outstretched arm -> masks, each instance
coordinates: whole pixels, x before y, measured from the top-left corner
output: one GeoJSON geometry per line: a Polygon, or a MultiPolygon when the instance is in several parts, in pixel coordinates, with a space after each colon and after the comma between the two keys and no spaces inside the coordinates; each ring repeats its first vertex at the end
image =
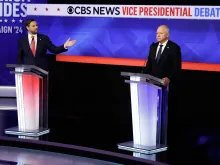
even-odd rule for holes
{"type": "Polygon", "coordinates": [[[64,52],[68,50],[68,47],[73,46],[75,44],[76,40],[74,40],[70,41],[70,37],[63,45],[57,47],[57,46],[54,45],[49,38],[50,37],[47,37],[48,43],[48,50],[55,54],[58,54],[64,52]]]}

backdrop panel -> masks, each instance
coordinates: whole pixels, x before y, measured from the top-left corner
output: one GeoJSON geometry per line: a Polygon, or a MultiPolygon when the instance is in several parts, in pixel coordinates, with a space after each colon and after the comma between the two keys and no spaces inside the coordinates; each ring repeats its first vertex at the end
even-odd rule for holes
{"type": "Polygon", "coordinates": [[[10,74],[8,69],[6,69],[6,64],[11,63],[15,63],[16,61],[16,56],[18,52],[17,47],[17,43],[19,38],[26,34],[26,31],[23,25],[23,23],[27,18],[27,4],[35,3],[47,3],[47,0],[29,0],[15,1],[1,0],[0,3],[0,43],[1,47],[0,54],[0,85],[14,85],[15,83],[14,75],[10,74]]]}

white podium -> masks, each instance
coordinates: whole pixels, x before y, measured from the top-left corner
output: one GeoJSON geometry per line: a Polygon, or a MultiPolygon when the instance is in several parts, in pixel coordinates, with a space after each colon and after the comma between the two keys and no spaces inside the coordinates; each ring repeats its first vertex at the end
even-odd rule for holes
{"type": "Polygon", "coordinates": [[[121,75],[129,79],[124,81],[130,84],[131,105],[132,113],[133,138],[133,141],[129,142],[126,142],[118,144],[118,148],[121,149],[131,151],[135,153],[148,154],[153,154],[167,150],[167,112],[168,92],[168,88],[163,84],[163,80],[152,76],[151,75],[135,73],[122,72],[121,75]]]}
{"type": "Polygon", "coordinates": [[[17,107],[18,122],[18,126],[16,127],[5,129],[5,134],[23,136],[38,137],[45,134],[49,133],[48,122],[48,72],[38,67],[31,65],[26,65],[8,64],[5,66],[11,69],[10,74],[15,74],[16,91],[17,107]]]}

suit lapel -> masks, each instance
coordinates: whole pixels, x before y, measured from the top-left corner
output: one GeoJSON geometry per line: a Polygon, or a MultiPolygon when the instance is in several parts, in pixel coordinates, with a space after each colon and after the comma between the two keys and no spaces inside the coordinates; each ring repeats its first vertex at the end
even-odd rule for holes
{"type": "Polygon", "coordinates": [[[36,56],[40,53],[41,45],[41,41],[42,43],[41,39],[41,35],[39,34],[37,34],[37,43],[36,52],[36,56]]]}
{"type": "Polygon", "coordinates": [[[156,60],[156,57],[158,44],[159,43],[155,44],[152,51],[153,53],[153,59],[156,60]]]}
{"type": "MultiPolygon", "coordinates": [[[[27,37],[25,39],[25,46],[27,50],[25,51],[30,52],[34,57],[34,54],[32,52],[29,41],[28,36],[27,34],[27,37]]],[[[39,35],[37,35],[37,42],[36,53],[35,58],[39,52],[40,52],[40,50],[41,46],[40,48],[41,40],[41,36],[39,35]]]]}
{"type": "Polygon", "coordinates": [[[166,54],[170,47],[170,42],[169,39],[160,57],[159,62],[163,60],[166,56],[166,54]]]}
{"type": "Polygon", "coordinates": [[[32,51],[31,50],[29,41],[28,36],[28,34],[25,38],[24,42],[27,54],[29,54],[29,52],[33,55],[32,51]]]}

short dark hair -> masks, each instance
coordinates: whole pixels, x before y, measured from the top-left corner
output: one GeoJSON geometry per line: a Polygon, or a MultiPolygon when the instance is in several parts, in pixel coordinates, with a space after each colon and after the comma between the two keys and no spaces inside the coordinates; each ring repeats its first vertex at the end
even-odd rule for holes
{"type": "Polygon", "coordinates": [[[25,27],[26,27],[30,25],[30,23],[36,21],[33,19],[27,19],[24,23],[25,27]]]}

